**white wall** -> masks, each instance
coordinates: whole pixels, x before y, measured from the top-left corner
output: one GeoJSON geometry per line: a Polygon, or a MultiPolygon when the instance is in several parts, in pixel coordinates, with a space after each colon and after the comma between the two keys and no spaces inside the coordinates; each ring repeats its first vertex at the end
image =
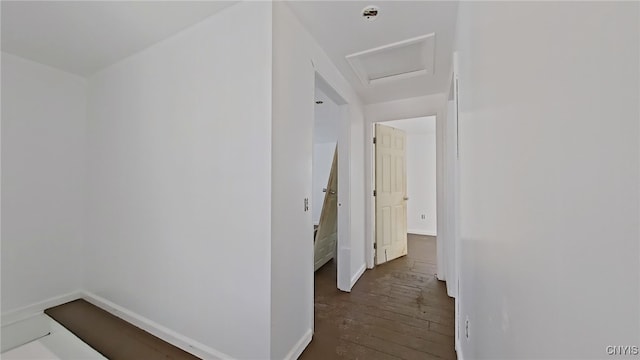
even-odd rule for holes
{"type": "Polygon", "coordinates": [[[460,339],[464,358],[548,358],[607,358],[606,345],[637,345],[640,338],[639,175],[639,36],[639,3],[535,2],[484,3],[462,2],[459,10],[460,92],[461,230],[462,254],[460,285],[461,315],[470,319],[470,339],[460,339]]]}
{"type": "Polygon", "coordinates": [[[407,181],[408,195],[409,199],[407,203],[407,229],[408,233],[429,235],[433,236],[437,235],[436,190],[436,150],[435,133],[429,134],[414,134],[408,133],[407,138],[407,181]],[[421,219],[421,215],[425,215],[425,219],[421,219]]]}
{"type": "Polygon", "coordinates": [[[437,205],[436,198],[437,194],[436,183],[436,138],[435,134],[436,120],[434,116],[420,118],[389,121],[381,124],[406,131],[406,147],[407,195],[409,199],[407,203],[407,233],[437,236],[437,205]],[[420,218],[425,214],[425,219],[420,218]]]}
{"type": "Polygon", "coordinates": [[[445,198],[444,211],[446,215],[446,220],[444,223],[448,240],[443,253],[444,259],[444,269],[448,295],[452,297],[457,297],[458,282],[459,254],[457,250],[459,243],[459,170],[457,126],[457,114],[455,106],[455,100],[448,100],[447,104],[444,145],[445,168],[443,176],[443,181],[446,193],[445,198]]]}
{"type": "Polygon", "coordinates": [[[314,143],[319,143],[336,142],[339,134],[340,124],[344,122],[341,106],[339,106],[326,94],[321,90],[318,84],[315,89],[315,97],[316,103],[314,108],[314,120],[313,137],[314,143]],[[320,101],[321,101],[320,105],[316,102],[320,101]]]}
{"type": "Polygon", "coordinates": [[[275,3],[273,21],[273,123],[272,127],[273,151],[272,197],[271,284],[271,359],[295,359],[311,339],[313,326],[313,235],[312,210],[304,211],[304,198],[312,199],[312,175],[314,100],[314,71],[305,48],[295,45],[304,34],[294,30],[297,25],[285,5],[275,3]]]}
{"type": "Polygon", "coordinates": [[[313,221],[316,226],[319,222],[325,194],[321,189],[326,188],[329,177],[334,154],[341,124],[345,122],[341,109],[336,103],[317,86],[315,87],[315,99],[323,101],[323,104],[316,104],[314,108],[313,143],[313,167],[312,198],[311,202],[313,221]]]}
{"type": "Polygon", "coordinates": [[[84,159],[85,79],[2,52],[2,257],[1,261],[2,285],[2,314],[78,290],[81,285],[82,272],[80,265],[82,242],[82,231],[81,220],[83,211],[84,159]]]}
{"type": "Polygon", "coordinates": [[[407,221],[409,233],[437,236],[437,207],[436,198],[437,194],[436,183],[436,149],[435,132],[430,134],[409,134],[407,137],[407,157],[408,165],[407,169],[408,203],[408,217],[407,221]],[[425,215],[425,219],[421,219],[421,215],[425,215]]]}
{"type": "Polygon", "coordinates": [[[347,103],[344,107],[346,121],[342,121],[339,138],[339,201],[338,280],[338,288],[348,291],[360,275],[359,269],[364,269],[363,204],[362,170],[360,166],[350,166],[350,159],[359,156],[362,146],[362,109],[358,98],[348,84],[316,42],[301,24],[285,3],[277,1],[274,5],[274,45],[273,170],[271,302],[272,331],[271,354],[272,359],[296,358],[311,339],[313,328],[313,233],[311,211],[303,212],[303,199],[312,197],[312,141],[314,110],[314,89],[316,71],[347,103]]]}
{"type": "Polygon", "coordinates": [[[235,358],[262,359],[270,357],[270,335],[271,129],[271,4],[248,2],[232,6],[184,31],[97,73],[89,79],[88,132],[88,192],[85,260],[86,276],[84,288],[95,294],[189,338],[208,348],[235,358]]]}
{"type": "MultiPolygon", "coordinates": [[[[80,171],[78,187],[73,181],[60,186],[63,199],[54,198],[73,208],[75,198],[84,208],[74,213],[75,224],[84,224],[84,245],[79,241],[68,247],[70,258],[83,260],[74,270],[84,269],[84,278],[76,281],[95,300],[131,314],[211,356],[258,359],[296,357],[310,340],[313,327],[312,212],[303,212],[303,197],[311,197],[311,123],[300,119],[312,120],[314,78],[317,71],[346,103],[339,110],[346,120],[340,123],[340,211],[347,214],[339,219],[338,287],[348,292],[365,269],[363,164],[350,160],[363,158],[363,109],[358,96],[284,3],[275,4],[278,22],[272,24],[272,4],[247,2],[233,6],[180,33],[103,70],[88,79],[87,101],[82,97],[79,136],[87,140],[80,145],[68,140],[60,152],[66,160],[76,161],[68,172],[80,171]],[[276,34],[274,48],[280,52],[272,54],[272,31],[276,34]],[[74,184],[74,194],[68,194],[68,184],[74,184]]],[[[67,290],[59,276],[55,278],[53,296],[67,290]]]]}
{"type": "Polygon", "coordinates": [[[333,159],[336,146],[336,142],[331,142],[327,143],[314,143],[313,148],[313,169],[312,192],[312,201],[311,199],[313,222],[315,226],[319,224],[325,194],[323,191],[327,186],[333,159]]]}

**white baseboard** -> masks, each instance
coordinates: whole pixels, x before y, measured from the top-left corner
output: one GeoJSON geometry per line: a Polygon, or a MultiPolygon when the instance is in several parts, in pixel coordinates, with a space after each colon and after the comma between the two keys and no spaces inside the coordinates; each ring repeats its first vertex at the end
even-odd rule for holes
{"type": "MultiPolygon", "coordinates": [[[[17,323],[43,314],[44,310],[81,298],[98,307],[136,326],[169,343],[203,359],[233,360],[233,357],[180,334],[138,314],[88,291],[79,290],[67,294],[55,297],[36,303],[3,313],[0,320],[3,327],[17,323]]],[[[285,360],[296,360],[311,341],[313,333],[313,329],[309,329],[290,351],[285,360]]],[[[366,267],[364,264],[351,281],[352,286],[365,271],[366,267]]]]}
{"type": "Polygon", "coordinates": [[[56,306],[78,299],[83,296],[81,290],[77,290],[66,294],[54,297],[35,303],[13,310],[3,313],[2,313],[0,321],[2,327],[42,314],[45,309],[56,306]]]}
{"type": "Polygon", "coordinates": [[[313,329],[308,329],[305,333],[286,356],[285,356],[284,360],[296,360],[302,353],[311,341],[313,334],[313,329]]]}
{"type": "Polygon", "coordinates": [[[349,287],[353,288],[353,287],[358,280],[363,274],[366,270],[366,264],[362,264],[362,265],[358,270],[351,279],[351,286],[349,287]]]}
{"type": "Polygon", "coordinates": [[[447,295],[451,298],[456,298],[456,294],[454,293],[454,289],[449,286],[448,282],[444,281],[446,282],[446,289],[447,295]]]}
{"type": "Polygon", "coordinates": [[[25,344],[34,340],[50,334],[51,333],[50,320],[45,314],[39,313],[28,318],[2,326],[0,341],[0,353],[2,353],[25,344]]]}
{"type": "Polygon", "coordinates": [[[457,359],[460,360],[464,360],[463,352],[462,351],[462,347],[459,339],[457,339],[456,342],[456,347],[457,359]]]}
{"type": "Polygon", "coordinates": [[[433,236],[437,236],[436,232],[430,231],[421,230],[415,229],[408,229],[407,232],[409,234],[422,235],[433,236]]]}
{"type": "Polygon", "coordinates": [[[203,359],[233,359],[231,356],[212,348],[180,334],[138,314],[112,302],[88,291],[83,291],[82,296],[85,300],[98,307],[138,327],[163,340],[192,354],[203,359]]]}

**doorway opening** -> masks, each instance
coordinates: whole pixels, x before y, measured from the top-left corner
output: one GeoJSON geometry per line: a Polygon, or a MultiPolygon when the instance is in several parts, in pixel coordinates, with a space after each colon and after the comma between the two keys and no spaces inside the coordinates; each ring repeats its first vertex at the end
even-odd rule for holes
{"type": "Polygon", "coordinates": [[[331,271],[332,288],[348,289],[349,283],[349,276],[348,259],[341,259],[339,250],[344,241],[348,239],[347,232],[348,213],[342,209],[346,191],[339,191],[346,188],[348,170],[345,166],[348,153],[344,141],[348,134],[347,102],[316,72],[314,93],[315,99],[313,137],[312,182],[311,210],[314,228],[314,271],[331,271]]]}
{"type": "Polygon", "coordinates": [[[375,265],[379,265],[406,255],[424,270],[432,270],[435,276],[437,272],[437,247],[436,242],[437,228],[436,145],[436,116],[428,116],[416,118],[388,121],[373,124],[375,136],[373,170],[374,207],[375,231],[374,239],[375,265]]]}
{"type": "Polygon", "coordinates": [[[340,107],[320,89],[316,87],[315,92],[314,126],[313,137],[312,186],[312,213],[314,228],[314,272],[337,257],[337,228],[338,204],[337,200],[338,194],[337,178],[338,174],[337,164],[338,148],[337,150],[338,130],[340,115],[340,107]]]}
{"type": "Polygon", "coordinates": [[[394,172],[387,172],[387,189],[377,186],[376,190],[391,193],[398,184],[400,200],[407,205],[413,200],[419,205],[421,198],[431,196],[432,204],[414,209],[413,204],[405,210],[398,210],[387,217],[388,221],[404,212],[407,224],[393,228],[389,225],[386,229],[404,232],[404,254],[392,260],[391,250],[387,249],[387,261],[364,274],[347,297],[334,289],[330,272],[333,268],[326,266],[317,271],[315,278],[316,304],[315,308],[314,339],[301,355],[301,360],[331,359],[340,357],[349,358],[376,359],[396,357],[422,359],[430,358],[455,359],[454,342],[454,301],[447,294],[445,284],[434,276],[436,271],[435,217],[431,228],[426,228],[425,223],[429,215],[435,216],[435,116],[421,119],[420,126],[426,126],[428,130],[424,131],[408,128],[401,130],[387,125],[399,126],[386,121],[382,126],[388,127],[388,138],[383,140],[377,133],[375,143],[388,145],[391,150],[404,150],[406,163],[402,161],[378,160],[394,172]],[[422,176],[428,170],[414,164],[431,166],[431,175],[434,179],[426,180],[415,176],[412,171],[420,171],[422,176]],[[432,188],[429,194],[418,193],[420,189],[430,183],[432,188]],[[397,181],[397,177],[409,180],[406,187],[397,181]],[[407,169],[407,176],[402,175],[407,169]]]}

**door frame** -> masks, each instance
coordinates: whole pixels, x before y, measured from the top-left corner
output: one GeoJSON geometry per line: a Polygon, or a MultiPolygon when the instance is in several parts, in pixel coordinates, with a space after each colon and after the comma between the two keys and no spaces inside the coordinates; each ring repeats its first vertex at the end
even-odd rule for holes
{"type": "MultiPolygon", "coordinates": [[[[452,81],[451,85],[452,91],[451,95],[453,102],[453,113],[452,117],[453,137],[454,146],[456,151],[453,162],[453,175],[451,180],[453,184],[452,198],[453,210],[453,218],[449,220],[452,224],[454,239],[453,238],[454,248],[454,275],[454,283],[452,287],[454,289],[455,303],[454,315],[455,327],[454,335],[455,337],[455,348],[458,353],[462,353],[459,345],[460,339],[460,310],[462,302],[462,295],[460,289],[461,259],[460,214],[460,162],[459,101],[459,83],[460,63],[459,54],[457,51],[453,53],[453,60],[452,81]]],[[[447,115],[448,121],[452,120],[447,115]]]]}
{"type": "MultiPolygon", "coordinates": [[[[350,266],[351,259],[350,252],[351,245],[349,236],[350,228],[350,204],[349,200],[350,180],[350,130],[349,103],[322,75],[316,68],[315,70],[314,89],[318,88],[338,106],[340,110],[340,118],[338,130],[337,149],[338,153],[337,176],[338,187],[337,234],[336,265],[337,263],[337,277],[336,281],[338,290],[347,291],[351,291],[350,266]]],[[[313,143],[313,130],[311,142],[313,143]]]]}
{"type": "Polygon", "coordinates": [[[442,243],[446,237],[443,230],[446,217],[445,211],[444,176],[445,163],[444,152],[444,146],[446,119],[446,108],[447,94],[435,94],[413,98],[397,100],[380,103],[370,104],[365,107],[365,143],[369,142],[365,146],[365,184],[366,190],[365,207],[365,254],[366,266],[370,269],[374,268],[374,251],[373,246],[375,238],[375,223],[373,191],[373,129],[373,124],[379,122],[430,116],[436,116],[436,160],[437,164],[436,175],[437,197],[437,222],[438,234],[436,241],[438,250],[437,259],[437,278],[444,281],[444,255],[442,243]]]}
{"type": "MultiPolygon", "coordinates": [[[[375,260],[376,252],[374,245],[376,241],[376,199],[372,192],[375,190],[376,174],[375,147],[374,139],[375,137],[375,128],[376,124],[383,124],[394,121],[428,117],[434,117],[436,122],[436,128],[438,125],[438,119],[437,112],[429,115],[415,116],[405,118],[381,120],[372,122],[366,127],[367,131],[365,138],[369,142],[367,148],[368,150],[370,170],[365,172],[365,182],[368,188],[370,202],[369,207],[371,236],[366,237],[365,241],[366,247],[365,255],[367,263],[367,268],[371,269],[376,266],[375,260]]],[[[441,259],[444,255],[443,251],[438,251],[437,258],[438,273],[440,273],[441,259]]],[[[441,207],[439,196],[436,201],[437,215],[439,220],[441,207]]],[[[437,179],[436,184],[437,193],[440,194],[440,185],[437,179]]],[[[436,145],[436,158],[438,161],[439,153],[438,148],[436,145]]],[[[439,169],[438,164],[436,167],[436,176],[438,179],[439,169]]],[[[438,239],[438,235],[436,237],[436,246],[439,250],[438,239]]],[[[438,132],[436,129],[436,142],[438,142],[438,132]]],[[[440,228],[438,227],[437,234],[440,234],[440,228]]],[[[438,226],[441,221],[438,220],[438,226]]]]}

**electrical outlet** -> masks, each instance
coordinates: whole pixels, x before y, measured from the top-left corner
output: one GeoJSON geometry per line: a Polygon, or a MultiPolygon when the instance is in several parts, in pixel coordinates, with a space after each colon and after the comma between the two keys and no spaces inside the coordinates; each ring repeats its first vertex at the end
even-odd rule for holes
{"type": "Polygon", "coordinates": [[[468,316],[465,321],[465,336],[467,340],[469,339],[470,335],[470,322],[468,316]]]}
{"type": "Polygon", "coordinates": [[[421,214],[421,219],[424,220],[426,219],[426,214],[421,214]]]}

